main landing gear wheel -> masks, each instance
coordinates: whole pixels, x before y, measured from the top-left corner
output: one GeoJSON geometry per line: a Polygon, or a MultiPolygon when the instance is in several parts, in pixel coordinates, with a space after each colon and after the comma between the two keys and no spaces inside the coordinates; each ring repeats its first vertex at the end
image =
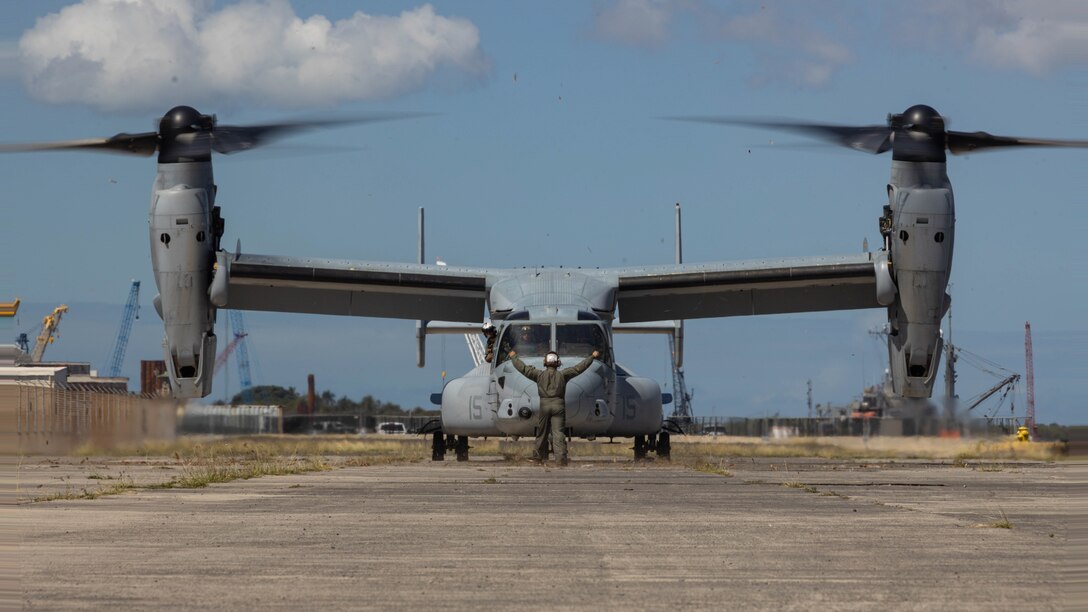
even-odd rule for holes
{"type": "Polygon", "coordinates": [[[671,456],[671,446],[670,435],[668,432],[662,431],[658,435],[656,450],[658,458],[666,460],[670,460],[671,456]]]}
{"type": "Polygon", "coordinates": [[[446,450],[446,443],[444,434],[440,431],[437,431],[432,433],[432,461],[444,461],[444,457],[446,450]]]}
{"type": "Polygon", "coordinates": [[[647,456],[648,448],[646,436],[642,435],[636,435],[634,438],[634,461],[640,461],[645,460],[647,456]]]}
{"type": "Polygon", "coordinates": [[[460,462],[468,461],[469,457],[469,445],[467,436],[457,436],[457,440],[455,448],[456,460],[460,462]]]}

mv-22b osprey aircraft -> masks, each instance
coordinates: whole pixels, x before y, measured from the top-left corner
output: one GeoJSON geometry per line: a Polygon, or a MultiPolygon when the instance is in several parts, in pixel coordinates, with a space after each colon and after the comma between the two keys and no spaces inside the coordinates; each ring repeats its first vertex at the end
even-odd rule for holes
{"type": "MultiPolygon", "coordinates": [[[[673,333],[681,351],[684,319],[885,307],[889,322],[888,348],[894,392],[905,397],[930,397],[942,350],[940,323],[950,303],[945,291],[952,264],[955,218],[952,189],[946,171],[946,150],[955,154],[1017,146],[1088,146],[1088,142],[1013,138],[946,130],[944,119],[931,107],[918,105],[888,117],[887,124],[858,127],[706,117],[680,118],[700,122],[736,124],[799,131],[870,153],[892,152],[892,168],[880,228],[884,245],[876,252],[850,255],[602,269],[532,268],[474,268],[413,263],[353,261],[246,254],[220,248],[225,225],[216,199],[211,154],[244,151],[301,129],[332,126],[336,121],[245,126],[219,126],[215,117],[181,105],[163,115],[157,131],[81,141],[3,146],[0,151],[87,149],[159,157],[149,213],[151,261],[159,293],[153,302],[165,325],[164,351],[171,392],[178,398],[196,398],[210,394],[217,341],[214,328],[218,308],[410,319],[418,320],[419,366],[430,321],[462,323],[430,327],[434,331],[478,330],[486,312],[498,328],[498,346],[493,359],[446,385],[441,394],[441,426],[434,434],[434,459],[441,459],[451,447],[460,461],[468,459],[469,437],[533,435],[538,405],[535,385],[515,370],[505,355],[510,348],[538,368],[549,349],[571,363],[598,349],[603,356],[567,386],[567,425],[573,437],[634,437],[636,459],[651,451],[667,457],[670,441],[663,422],[661,389],[656,382],[635,375],[616,363],[611,340],[618,331],[673,333]]],[[[359,121],[398,118],[376,115],[359,121]]]]}

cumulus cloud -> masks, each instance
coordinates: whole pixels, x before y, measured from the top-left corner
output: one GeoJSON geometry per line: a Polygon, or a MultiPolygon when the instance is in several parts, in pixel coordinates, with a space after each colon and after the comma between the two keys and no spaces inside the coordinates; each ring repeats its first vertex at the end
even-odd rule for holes
{"type": "Polygon", "coordinates": [[[1003,6],[1004,12],[994,23],[979,23],[974,42],[973,55],[975,59],[995,66],[1018,68],[1037,75],[1041,75],[1061,67],[1077,65],[1088,66],[1088,11],[1083,3],[1042,3],[1014,2],[1003,6]]]}
{"type": "Polygon", "coordinates": [[[901,39],[908,44],[923,44],[930,48],[967,49],[967,54],[973,61],[1000,69],[1010,69],[1041,76],[1062,68],[1088,66],[1088,13],[1083,0],[1053,0],[1046,2],[1027,0],[1007,0],[993,3],[966,3],[931,1],[893,12],[891,16],[901,39]]]}
{"type": "Polygon", "coordinates": [[[754,76],[753,80],[758,83],[782,79],[806,87],[820,87],[829,82],[839,68],[853,60],[853,55],[847,46],[837,41],[833,35],[820,29],[820,24],[796,13],[780,11],[778,6],[765,3],[748,13],[729,14],[711,9],[703,9],[701,21],[712,38],[752,44],[763,70],[754,76]]]}
{"type": "Polygon", "coordinates": [[[300,18],[287,0],[248,0],[214,9],[210,0],[85,0],[42,18],[19,41],[19,64],[25,84],[33,96],[51,103],[85,103],[107,110],[157,108],[179,102],[226,101],[286,107],[325,106],[347,101],[391,98],[423,88],[439,74],[452,74],[464,79],[480,79],[489,72],[489,62],[481,50],[478,28],[467,19],[439,16],[429,4],[393,16],[371,15],[361,12],[334,22],[321,15],[300,18]]]}
{"type": "Polygon", "coordinates": [[[758,69],[751,79],[755,84],[782,81],[805,87],[821,87],[831,80],[838,69],[854,59],[848,47],[835,39],[835,24],[825,19],[830,12],[823,5],[815,6],[783,0],[764,0],[758,3],[738,3],[726,10],[699,0],[614,0],[598,9],[594,21],[594,33],[601,39],[628,45],[649,48],[659,48],[668,44],[674,35],[670,26],[681,18],[691,19],[710,41],[744,45],[751,49],[758,63],[758,69]]]}
{"type": "Polygon", "coordinates": [[[667,0],[619,0],[610,5],[604,5],[596,12],[594,22],[594,31],[600,38],[634,46],[653,48],[659,47],[667,42],[669,24],[675,6],[667,0]]]}

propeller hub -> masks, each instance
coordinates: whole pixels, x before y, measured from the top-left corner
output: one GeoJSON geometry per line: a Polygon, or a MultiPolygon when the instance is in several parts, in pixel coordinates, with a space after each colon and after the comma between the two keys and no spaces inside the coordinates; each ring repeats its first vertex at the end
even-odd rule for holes
{"type": "Polygon", "coordinates": [[[912,106],[899,114],[889,114],[888,125],[892,132],[893,160],[919,162],[942,162],[946,160],[945,151],[947,138],[944,118],[932,107],[920,104],[912,106]]]}
{"type": "Polygon", "coordinates": [[[210,130],[214,127],[216,119],[214,115],[205,115],[191,107],[182,105],[175,107],[166,113],[159,122],[159,133],[164,136],[171,134],[190,133],[200,131],[210,130]]]}
{"type": "Polygon", "coordinates": [[[889,116],[889,126],[895,129],[904,129],[923,132],[932,135],[943,134],[945,130],[945,122],[943,117],[932,107],[925,105],[915,105],[900,114],[889,116]]]}
{"type": "Polygon", "coordinates": [[[189,106],[182,105],[173,108],[164,115],[159,123],[159,163],[195,162],[210,161],[211,153],[211,142],[208,136],[215,126],[217,118],[213,115],[206,115],[189,106]]]}

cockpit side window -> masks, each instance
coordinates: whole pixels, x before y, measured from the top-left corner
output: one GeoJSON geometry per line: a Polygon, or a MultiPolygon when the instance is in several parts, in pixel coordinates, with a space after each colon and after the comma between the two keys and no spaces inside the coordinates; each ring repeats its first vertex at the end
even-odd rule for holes
{"type": "Polygon", "coordinates": [[[498,364],[508,360],[508,353],[512,350],[517,352],[520,357],[543,357],[551,348],[551,324],[522,324],[508,325],[503,332],[499,345],[498,364]]]}
{"type": "Polygon", "coordinates": [[[611,355],[605,333],[599,324],[587,323],[589,324],[558,324],[556,329],[557,351],[563,358],[583,358],[589,355],[595,350],[599,351],[605,361],[610,363],[611,355]]]}

